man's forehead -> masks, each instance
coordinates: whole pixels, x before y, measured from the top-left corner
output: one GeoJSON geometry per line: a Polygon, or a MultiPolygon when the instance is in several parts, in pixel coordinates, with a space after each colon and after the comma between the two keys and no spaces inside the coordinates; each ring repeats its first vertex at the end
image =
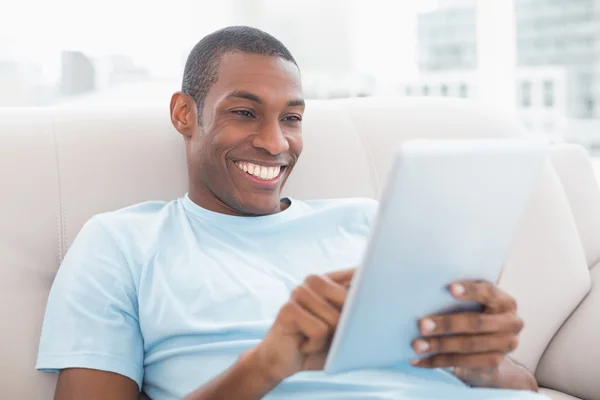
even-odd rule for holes
{"type": "Polygon", "coordinates": [[[233,53],[225,53],[221,58],[218,68],[218,79],[227,80],[243,80],[268,78],[287,81],[291,84],[300,84],[300,74],[298,68],[295,64],[280,57],[235,52],[233,53]]]}
{"type": "Polygon", "coordinates": [[[234,98],[245,98],[258,103],[270,100],[300,103],[302,99],[302,91],[300,75],[296,65],[279,57],[275,57],[236,53],[229,53],[224,55],[221,61],[217,78],[212,91],[219,99],[234,98]]]}

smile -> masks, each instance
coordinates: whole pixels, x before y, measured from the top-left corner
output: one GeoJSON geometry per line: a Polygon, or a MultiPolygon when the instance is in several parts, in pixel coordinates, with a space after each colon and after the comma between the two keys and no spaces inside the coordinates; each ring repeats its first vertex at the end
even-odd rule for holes
{"type": "Polygon", "coordinates": [[[271,182],[276,181],[280,177],[282,172],[285,167],[281,165],[273,166],[266,166],[244,161],[236,161],[235,164],[239,169],[247,174],[251,178],[262,181],[267,182],[271,182]]]}

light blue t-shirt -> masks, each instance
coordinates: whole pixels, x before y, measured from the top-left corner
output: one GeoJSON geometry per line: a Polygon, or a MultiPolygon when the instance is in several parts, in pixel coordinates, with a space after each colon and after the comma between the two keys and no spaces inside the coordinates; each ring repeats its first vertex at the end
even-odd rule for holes
{"type": "MultiPolygon", "coordinates": [[[[359,199],[302,202],[294,199],[284,212],[262,217],[238,217],[215,213],[201,208],[186,197],[172,202],[149,202],[93,217],[82,229],[66,256],[53,284],[46,311],[37,364],[39,370],[56,372],[63,368],[78,367],[110,371],[129,377],[154,400],[180,399],[231,366],[242,352],[258,343],[270,327],[279,309],[287,300],[293,288],[300,284],[308,274],[319,274],[358,265],[378,206],[375,201],[359,199]]],[[[445,371],[407,369],[403,370],[369,370],[329,376],[319,372],[302,372],[287,379],[265,398],[287,400],[314,399],[538,399],[543,397],[527,392],[470,389],[445,371]]]]}

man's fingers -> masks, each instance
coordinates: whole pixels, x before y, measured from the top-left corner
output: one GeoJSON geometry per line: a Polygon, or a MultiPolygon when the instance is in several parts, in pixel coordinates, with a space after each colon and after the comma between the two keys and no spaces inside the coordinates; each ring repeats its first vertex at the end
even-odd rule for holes
{"type": "Polygon", "coordinates": [[[356,268],[350,268],[348,269],[331,272],[325,275],[327,277],[333,281],[341,285],[348,287],[353,277],[356,268]]]}
{"type": "Polygon", "coordinates": [[[330,303],[306,285],[301,285],[292,290],[291,299],[313,315],[326,323],[330,327],[333,329],[337,326],[339,320],[340,312],[330,303]]]}
{"type": "Polygon", "coordinates": [[[307,357],[304,365],[304,369],[308,371],[322,371],[327,357],[327,352],[316,352],[311,354],[307,357]]]}
{"type": "Polygon", "coordinates": [[[458,353],[440,354],[430,356],[425,358],[412,361],[411,363],[415,366],[423,368],[446,368],[450,367],[461,368],[465,368],[477,370],[495,370],[503,361],[505,359],[505,355],[499,352],[493,352],[489,353],[470,354],[468,355],[458,353]]]}
{"type": "Polygon", "coordinates": [[[518,336],[514,334],[509,334],[504,333],[500,334],[468,335],[438,337],[424,338],[420,338],[413,341],[413,347],[416,352],[420,354],[460,353],[477,353],[494,352],[509,353],[516,349],[518,345],[518,336]]]}
{"type": "Polygon", "coordinates": [[[309,288],[319,296],[323,298],[338,309],[342,308],[346,299],[347,288],[342,284],[334,280],[329,276],[309,275],[305,280],[303,285],[309,288]]]}
{"type": "Polygon", "coordinates": [[[512,313],[496,314],[474,313],[458,313],[453,314],[427,317],[419,321],[419,328],[422,335],[426,337],[447,335],[466,334],[477,334],[507,332],[518,333],[522,330],[524,323],[516,314],[512,313]]]}
{"type": "Polygon", "coordinates": [[[459,281],[450,285],[450,291],[453,296],[460,300],[474,301],[479,303],[488,308],[491,313],[515,312],[517,308],[517,304],[514,298],[492,283],[483,281],[459,281]]]}
{"type": "Polygon", "coordinates": [[[290,301],[283,306],[280,313],[287,319],[288,323],[295,327],[306,340],[301,345],[302,351],[309,353],[319,352],[325,349],[329,341],[333,331],[327,324],[294,301],[290,301]]]}
{"type": "MultiPolygon", "coordinates": [[[[302,351],[309,353],[323,351],[328,345],[338,323],[341,309],[345,300],[347,289],[341,284],[333,280],[328,276],[310,275],[305,279],[304,283],[293,290],[289,302],[282,308],[281,312],[289,323],[296,327],[301,334],[307,338],[302,345],[302,351]]],[[[350,273],[346,271],[341,271],[333,277],[341,280],[350,273]]]]}
{"type": "Polygon", "coordinates": [[[523,327],[523,322],[517,315],[517,305],[515,299],[492,283],[481,281],[460,281],[452,284],[449,289],[453,297],[459,300],[476,302],[484,306],[483,312],[469,312],[431,316],[419,320],[419,327],[422,337],[413,341],[413,348],[419,354],[426,354],[424,358],[411,361],[414,366],[425,368],[441,368],[452,367],[459,370],[476,371],[481,375],[494,374],[498,367],[506,358],[506,354],[514,350],[518,344],[518,336],[523,327]]]}

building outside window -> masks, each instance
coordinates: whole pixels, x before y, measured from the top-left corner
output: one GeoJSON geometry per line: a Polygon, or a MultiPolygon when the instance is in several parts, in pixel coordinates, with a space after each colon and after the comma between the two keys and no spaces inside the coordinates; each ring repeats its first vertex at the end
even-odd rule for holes
{"type": "Polygon", "coordinates": [[[553,108],[555,103],[554,82],[550,80],[545,80],[543,86],[543,96],[544,106],[548,108],[553,108]]]}
{"type": "Polygon", "coordinates": [[[521,105],[524,107],[530,107],[532,104],[532,94],[531,92],[532,86],[530,82],[525,81],[521,83],[521,105]]]}
{"type": "Polygon", "coordinates": [[[595,114],[595,100],[591,95],[587,95],[584,101],[584,106],[585,118],[594,118],[595,114]]]}
{"type": "Polygon", "coordinates": [[[468,98],[468,88],[466,84],[462,83],[459,88],[460,97],[466,98],[467,96],[468,98]]]}
{"type": "Polygon", "coordinates": [[[440,88],[440,92],[443,97],[448,96],[449,90],[448,86],[446,84],[442,84],[440,88]]]}

